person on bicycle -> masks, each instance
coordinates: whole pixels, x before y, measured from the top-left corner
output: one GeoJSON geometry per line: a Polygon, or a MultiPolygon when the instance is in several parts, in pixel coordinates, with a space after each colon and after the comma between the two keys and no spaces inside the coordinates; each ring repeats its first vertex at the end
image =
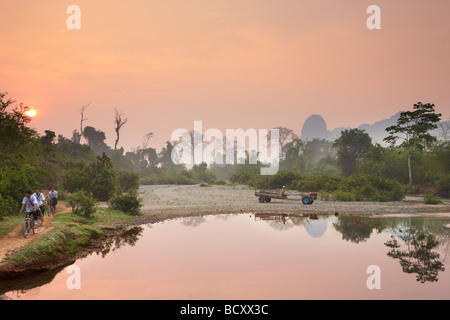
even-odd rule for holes
{"type": "Polygon", "coordinates": [[[58,193],[55,189],[56,188],[52,187],[50,192],[49,192],[47,196],[50,199],[50,203],[56,211],[56,209],[58,193]]]}
{"type": "Polygon", "coordinates": [[[45,210],[44,202],[45,200],[45,196],[40,191],[38,187],[37,189],[36,187],[35,192],[32,196],[33,198],[34,196],[38,204],[38,207],[43,217],[45,210]]]}
{"type": "Polygon", "coordinates": [[[33,214],[35,221],[37,221],[39,217],[40,214],[38,210],[38,203],[35,197],[32,197],[31,191],[27,190],[25,193],[25,197],[24,197],[22,202],[22,206],[19,213],[20,215],[23,211],[25,207],[27,214],[33,214]]]}

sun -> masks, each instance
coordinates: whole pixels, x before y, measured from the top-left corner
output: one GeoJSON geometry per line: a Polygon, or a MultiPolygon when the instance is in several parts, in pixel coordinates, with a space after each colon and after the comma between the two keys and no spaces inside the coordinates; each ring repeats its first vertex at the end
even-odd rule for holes
{"type": "Polygon", "coordinates": [[[37,111],[33,109],[28,109],[25,113],[25,115],[31,118],[35,117],[37,115],[37,111]]]}

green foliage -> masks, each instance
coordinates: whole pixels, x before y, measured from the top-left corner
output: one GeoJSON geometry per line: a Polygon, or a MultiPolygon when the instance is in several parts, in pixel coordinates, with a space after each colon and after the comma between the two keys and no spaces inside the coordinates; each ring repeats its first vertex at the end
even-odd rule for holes
{"type": "Polygon", "coordinates": [[[129,191],[129,192],[112,197],[109,201],[110,208],[123,211],[124,212],[133,215],[138,215],[142,206],[142,199],[138,197],[137,192],[135,191],[129,191]]]}
{"type": "MultiPolygon", "coordinates": [[[[62,182],[65,190],[72,192],[84,190],[92,193],[95,199],[102,201],[107,201],[119,188],[119,183],[116,172],[114,169],[111,161],[105,153],[101,156],[97,156],[95,161],[88,165],[84,161],[72,162],[71,166],[62,173],[62,182]]],[[[133,183],[131,178],[127,183],[133,183]]]]}
{"type": "Polygon", "coordinates": [[[369,135],[363,130],[355,129],[351,129],[342,131],[340,137],[334,141],[333,146],[337,151],[337,160],[343,176],[348,176],[357,172],[362,160],[362,156],[368,152],[370,148],[371,144],[371,139],[369,135]]]}
{"type": "Polygon", "coordinates": [[[404,196],[404,191],[402,185],[395,180],[385,179],[375,176],[357,174],[343,179],[338,188],[333,193],[333,199],[343,201],[378,201],[382,202],[391,201],[396,201],[401,200],[404,196]]]}
{"type": "Polygon", "coordinates": [[[207,163],[203,163],[199,165],[194,165],[192,169],[191,170],[194,180],[195,179],[201,182],[210,183],[216,179],[216,177],[214,173],[208,170],[207,163]]]}
{"type": "Polygon", "coordinates": [[[250,184],[250,180],[259,176],[260,175],[259,170],[255,169],[247,168],[243,168],[232,174],[231,178],[230,176],[230,181],[235,184],[246,184],[246,185],[250,184]]]}
{"type": "Polygon", "coordinates": [[[295,186],[295,189],[303,191],[317,192],[321,190],[327,192],[332,192],[338,188],[342,180],[342,178],[338,176],[332,176],[326,175],[316,176],[308,175],[302,177],[295,186]]]}
{"type": "Polygon", "coordinates": [[[140,184],[140,179],[138,174],[134,172],[130,171],[117,171],[117,176],[119,185],[122,192],[127,192],[131,190],[136,190],[139,188],[140,184]]]}
{"type": "Polygon", "coordinates": [[[81,190],[82,191],[77,191],[73,193],[68,197],[66,205],[71,208],[72,212],[79,214],[87,218],[91,218],[94,213],[95,213],[96,209],[96,201],[93,197],[92,193],[81,190]]]}
{"type": "Polygon", "coordinates": [[[435,113],[434,104],[429,103],[425,104],[419,102],[413,106],[414,111],[401,112],[396,125],[386,128],[386,130],[390,135],[383,140],[394,146],[400,139],[401,142],[399,146],[407,152],[408,156],[408,161],[407,165],[408,169],[409,184],[409,188],[411,188],[413,184],[413,168],[412,160],[413,154],[417,151],[422,151],[431,146],[437,139],[429,133],[431,130],[436,129],[442,115],[435,113]]]}
{"type": "Polygon", "coordinates": [[[432,205],[437,204],[441,204],[442,202],[440,198],[435,196],[431,193],[429,193],[425,195],[423,202],[424,204],[428,204],[432,205]]]}

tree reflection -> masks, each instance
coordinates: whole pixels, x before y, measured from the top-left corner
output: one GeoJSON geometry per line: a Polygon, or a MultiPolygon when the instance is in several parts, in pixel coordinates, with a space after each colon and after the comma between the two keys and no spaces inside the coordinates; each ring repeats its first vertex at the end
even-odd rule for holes
{"type": "Polygon", "coordinates": [[[181,222],[182,225],[192,227],[196,227],[205,222],[206,222],[206,219],[202,216],[191,216],[193,217],[188,217],[183,219],[181,222]]]}
{"type": "Polygon", "coordinates": [[[399,233],[398,238],[404,241],[404,246],[407,248],[401,249],[402,246],[395,236],[391,236],[391,239],[384,244],[391,249],[387,255],[395,259],[399,259],[403,272],[412,274],[416,274],[416,280],[422,283],[429,282],[438,282],[438,271],[445,271],[444,264],[439,260],[440,254],[432,250],[439,246],[439,242],[435,236],[428,232],[415,230],[410,227],[409,230],[398,230],[399,233]]]}
{"type": "Polygon", "coordinates": [[[338,222],[332,224],[335,229],[342,234],[342,239],[356,243],[363,242],[370,238],[373,228],[369,223],[368,219],[364,219],[357,217],[344,216],[339,218],[338,222]]]}
{"type": "Polygon", "coordinates": [[[140,227],[134,227],[127,230],[119,235],[112,237],[108,238],[103,244],[101,248],[96,252],[104,257],[110,252],[120,248],[125,245],[134,246],[137,241],[142,234],[144,228],[140,227]]]}

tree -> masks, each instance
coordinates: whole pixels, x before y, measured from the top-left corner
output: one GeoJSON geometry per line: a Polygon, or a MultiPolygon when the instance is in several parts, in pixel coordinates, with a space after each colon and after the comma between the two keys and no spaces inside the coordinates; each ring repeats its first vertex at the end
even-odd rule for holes
{"type": "Polygon", "coordinates": [[[54,132],[50,130],[45,130],[45,136],[41,137],[41,140],[43,144],[48,145],[52,145],[54,142],[54,138],[55,140],[56,136],[55,132],[54,132]]]}
{"type": "Polygon", "coordinates": [[[289,145],[287,149],[285,158],[281,165],[284,170],[290,170],[298,172],[303,173],[305,172],[306,166],[308,160],[307,145],[300,139],[294,139],[289,145]]]}
{"type": "Polygon", "coordinates": [[[9,99],[5,99],[7,93],[0,92],[0,153],[11,155],[20,155],[31,160],[36,154],[37,149],[39,145],[38,135],[36,131],[27,126],[30,121],[31,123],[31,118],[26,115],[26,112],[29,108],[21,103],[10,110],[8,110],[16,101],[9,99]]]}
{"type": "MultiPolygon", "coordinates": [[[[285,149],[286,145],[290,138],[292,140],[298,138],[294,131],[290,129],[283,127],[276,127],[275,130],[278,130],[279,134],[280,157],[280,161],[284,159],[286,150],[285,149]]],[[[271,135],[269,131],[267,139],[268,143],[270,143],[271,139],[271,135]]]]}
{"type": "Polygon", "coordinates": [[[89,126],[84,129],[83,133],[85,138],[87,139],[88,143],[96,154],[100,154],[109,150],[110,149],[106,144],[104,141],[106,140],[106,136],[104,132],[95,129],[94,127],[89,126]]]}
{"type": "Polygon", "coordinates": [[[117,150],[117,145],[119,141],[120,135],[120,130],[124,124],[125,125],[127,123],[128,119],[123,119],[123,113],[118,111],[119,110],[115,109],[115,121],[114,121],[116,126],[115,128],[116,134],[116,138],[115,143],[114,150],[117,150]]]}
{"type": "Polygon", "coordinates": [[[345,130],[341,132],[341,136],[333,142],[333,146],[337,151],[337,160],[340,167],[341,171],[344,176],[348,176],[352,174],[357,172],[359,166],[362,160],[362,156],[369,151],[370,146],[372,145],[370,136],[363,130],[357,129],[351,129],[349,130],[345,130]]]}
{"type": "Polygon", "coordinates": [[[106,201],[112,197],[116,192],[119,188],[119,184],[116,171],[115,171],[111,160],[104,152],[101,156],[97,156],[96,161],[90,164],[87,172],[90,180],[90,184],[91,190],[95,199],[102,201],[106,201]]]}
{"type": "Polygon", "coordinates": [[[440,120],[442,114],[436,114],[434,109],[435,105],[430,103],[424,104],[419,102],[413,106],[414,111],[409,111],[401,112],[396,124],[385,129],[390,135],[383,140],[394,146],[398,140],[402,140],[400,147],[406,149],[408,156],[408,164],[409,190],[411,190],[413,183],[411,157],[416,150],[423,150],[437,140],[436,138],[429,133],[432,130],[438,128],[437,124],[440,120]]]}
{"type": "Polygon", "coordinates": [[[80,124],[80,129],[79,133],[76,129],[73,131],[72,141],[76,143],[80,143],[81,141],[81,137],[85,136],[84,135],[84,131],[83,124],[87,119],[84,118],[84,113],[87,108],[90,104],[90,103],[86,105],[84,105],[79,109],[81,117],[80,124]]]}

